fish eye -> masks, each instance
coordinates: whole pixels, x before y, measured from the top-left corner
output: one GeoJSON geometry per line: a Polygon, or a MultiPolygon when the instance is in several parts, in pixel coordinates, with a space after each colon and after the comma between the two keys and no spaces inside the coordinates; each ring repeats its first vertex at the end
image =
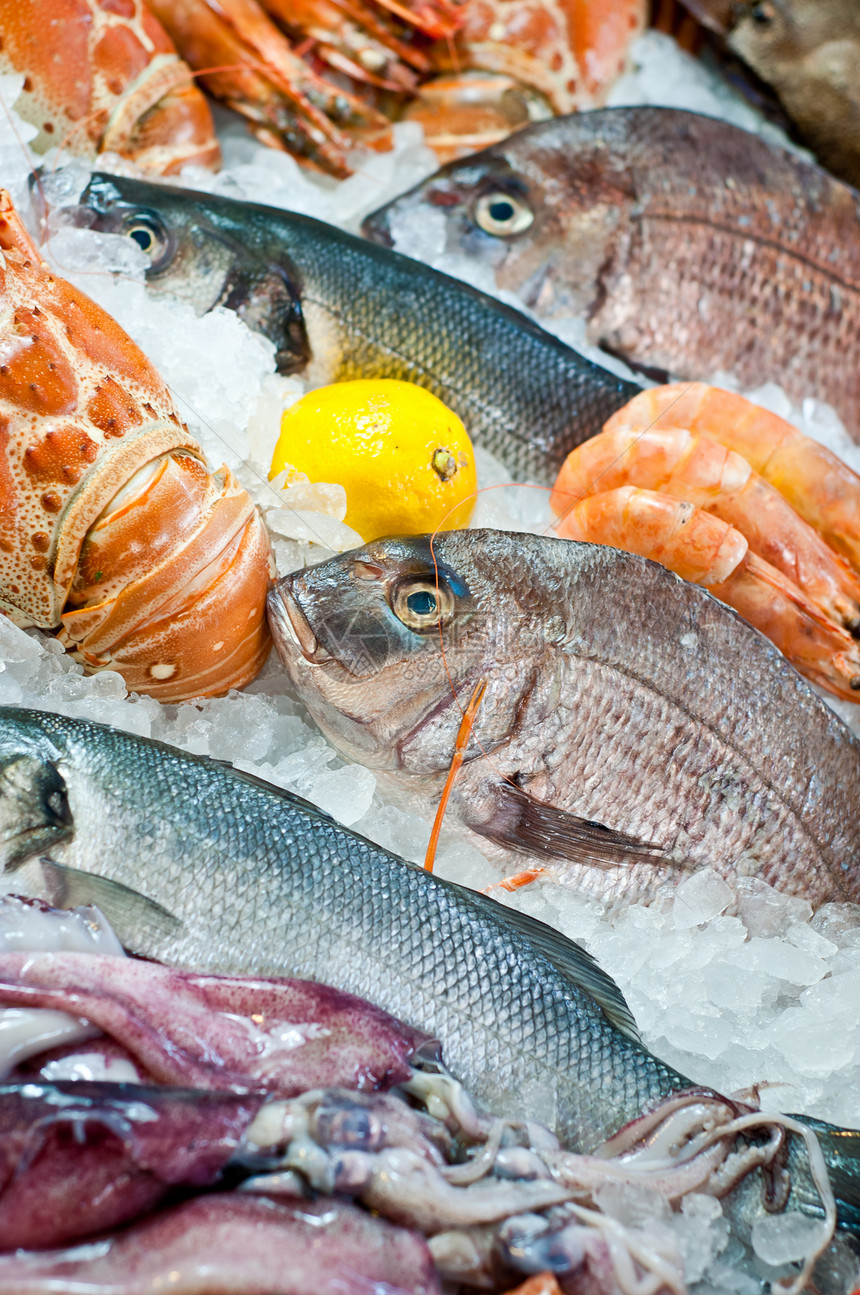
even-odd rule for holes
{"type": "Polygon", "coordinates": [[[478,226],[487,233],[499,237],[510,237],[524,232],[533,223],[534,213],[524,199],[503,191],[496,191],[483,194],[476,200],[473,217],[478,226]]]}
{"type": "Polygon", "coordinates": [[[420,579],[407,581],[397,587],[393,595],[392,607],[395,614],[405,625],[414,630],[427,630],[438,626],[451,616],[454,609],[455,599],[450,589],[440,581],[438,585],[433,581],[420,579]]]}
{"type": "Polygon", "coordinates": [[[164,255],[168,247],[168,238],[167,233],[161,221],[153,215],[135,214],[125,221],[122,232],[134,241],[149,258],[152,264],[158,262],[164,255]]]}
{"type": "Polygon", "coordinates": [[[753,4],[751,11],[751,15],[753,22],[759,26],[764,27],[769,26],[775,19],[776,13],[773,5],[765,0],[758,0],[758,2],[753,4]]]}

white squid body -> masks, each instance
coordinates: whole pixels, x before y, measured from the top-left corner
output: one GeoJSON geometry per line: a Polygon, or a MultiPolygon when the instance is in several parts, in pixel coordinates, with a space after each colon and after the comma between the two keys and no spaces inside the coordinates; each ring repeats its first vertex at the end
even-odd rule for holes
{"type": "Polygon", "coordinates": [[[265,617],[265,596],[272,570],[268,536],[253,503],[225,466],[210,474],[199,446],[181,423],[162,379],[147,358],[109,315],[42,262],[7,195],[0,190],[0,608],[19,625],[60,629],[59,639],[91,670],[119,670],[129,689],[169,701],[220,693],[248,683],[263,665],[270,643],[265,617]]]}

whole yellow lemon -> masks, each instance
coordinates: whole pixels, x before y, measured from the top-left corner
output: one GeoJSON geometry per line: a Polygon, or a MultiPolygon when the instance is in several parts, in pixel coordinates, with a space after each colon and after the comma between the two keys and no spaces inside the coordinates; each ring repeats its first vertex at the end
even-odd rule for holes
{"type": "Polygon", "coordinates": [[[389,535],[422,533],[467,526],[474,506],[476,485],[474,451],[463,423],[439,399],[421,387],[405,381],[364,379],[335,384],[312,391],[284,412],[269,479],[291,464],[313,481],[341,483],[348,499],[345,521],[367,541],[389,535]]]}

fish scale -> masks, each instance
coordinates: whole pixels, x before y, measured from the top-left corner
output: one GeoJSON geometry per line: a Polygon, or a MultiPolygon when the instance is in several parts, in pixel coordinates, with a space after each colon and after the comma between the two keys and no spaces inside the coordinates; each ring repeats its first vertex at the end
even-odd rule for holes
{"type": "Polygon", "coordinates": [[[300,696],[326,736],[347,756],[372,764],[390,797],[432,815],[448,772],[465,702],[480,679],[487,682],[466,754],[449,799],[445,816],[512,873],[537,867],[572,890],[612,906],[668,892],[696,867],[713,868],[730,882],[750,875],[817,905],[860,898],[860,744],[766,639],[704,590],[681,580],[658,564],[611,548],[534,535],[475,530],[423,536],[383,540],[282,579],[268,598],[275,645],[300,696]],[[416,627],[408,620],[409,589],[433,590],[441,620],[416,627]]]}
{"type": "MultiPolygon", "coordinates": [[[[352,991],[443,1043],[447,1067],[493,1114],[548,1123],[571,1150],[589,1151],[661,1098],[691,1084],[632,1038],[632,1021],[616,988],[577,946],[542,924],[409,864],[340,826],[301,799],[258,782],[229,767],[87,721],[10,707],[0,709],[0,860],[11,888],[56,902],[97,902],[130,949],[198,971],[302,976],[352,991]],[[140,837],[149,835],[156,808],[159,836],[149,853],[139,851],[140,837]],[[187,923],[177,931],[153,900],[187,923]],[[16,868],[23,849],[31,860],[16,868]]],[[[860,1225],[856,1137],[816,1122],[843,1221],[851,1229],[860,1225]]],[[[787,1147],[792,1189],[788,1205],[816,1216],[821,1208],[802,1145],[792,1136],[787,1147]]],[[[756,1174],[736,1188],[727,1207],[743,1230],[763,1216],[761,1182],[756,1174]]],[[[820,1285],[830,1295],[847,1288],[841,1280],[820,1285]]],[[[834,1268],[854,1260],[834,1251],[834,1268]]]]}
{"type": "MultiPolygon", "coordinates": [[[[477,1098],[509,1118],[547,1118],[549,1102],[556,1131],[571,1148],[592,1149],[649,1103],[688,1082],[612,1024],[596,1001],[509,924],[509,911],[485,897],[436,878],[349,831],[298,798],[258,783],[225,766],[85,721],[11,708],[0,710],[0,858],[8,856],[15,825],[10,809],[10,763],[29,753],[36,767],[49,761],[61,772],[73,822],[71,838],[38,848],[71,871],[60,873],[65,894],[58,897],[55,871],[34,863],[6,877],[8,886],[46,897],[97,901],[132,951],[195,970],[307,977],[356,993],[443,1042],[446,1064],[477,1098]],[[139,852],[156,808],[161,820],[159,838],[139,852]],[[184,926],[166,924],[152,900],[168,909],[184,926]],[[98,877],[133,889],[113,894],[98,877]]],[[[577,948],[538,922],[532,927],[566,951],[577,948]]]]}

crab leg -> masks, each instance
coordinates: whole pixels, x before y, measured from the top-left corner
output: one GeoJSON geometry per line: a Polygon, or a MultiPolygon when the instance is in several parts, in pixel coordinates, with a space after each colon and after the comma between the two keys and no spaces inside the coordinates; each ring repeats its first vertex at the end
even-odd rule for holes
{"type": "Polygon", "coordinates": [[[682,427],[716,441],[744,456],[753,469],[779,490],[799,515],[818,531],[828,545],[860,569],[860,477],[828,449],[806,436],[785,420],[736,394],[704,383],[667,385],[643,391],[608,421],[606,428],[682,427]]]}
{"type": "Polygon", "coordinates": [[[550,503],[559,514],[583,496],[629,484],[655,490],[704,509],[744,534],[753,552],[780,571],[832,620],[853,630],[860,624],[860,579],[796,512],[775,487],[753,471],[744,456],[702,435],[695,435],[681,426],[649,428],[631,427],[613,419],[603,432],[572,451],[559,473],[550,503]]]}
{"type": "Polygon", "coordinates": [[[770,638],[799,671],[835,695],[857,703],[860,697],[860,647],[845,631],[828,621],[790,580],[751,551],[739,531],[693,505],[647,490],[627,486],[583,498],[563,516],[557,527],[560,537],[610,545],[660,562],[685,579],[704,586],[716,597],[736,609],[745,619],[770,638]]]}

